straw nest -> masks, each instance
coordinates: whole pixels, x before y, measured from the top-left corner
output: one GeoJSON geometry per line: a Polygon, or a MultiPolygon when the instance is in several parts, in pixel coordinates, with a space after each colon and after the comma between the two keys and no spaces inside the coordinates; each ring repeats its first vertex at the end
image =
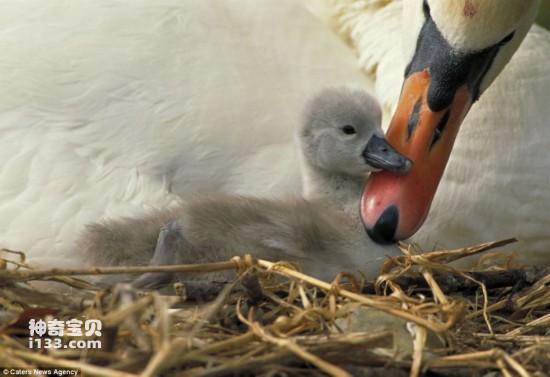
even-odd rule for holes
{"type": "MultiPolygon", "coordinates": [[[[420,253],[413,246],[401,245],[403,256],[387,260],[377,281],[369,283],[358,274],[341,274],[330,284],[302,274],[295,264],[257,260],[247,256],[220,263],[183,266],[37,270],[26,264],[22,253],[11,254],[12,258],[2,260],[0,288],[2,335],[0,342],[0,367],[26,368],[43,367],[76,368],[84,375],[118,376],[155,375],[199,376],[250,375],[280,376],[357,375],[372,376],[431,375],[468,376],[472,375],[543,376],[550,368],[550,271],[548,267],[513,268],[508,259],[499,260],[496,253],[484,255],[477,273],[460,273],[447,265],[450,261],[510,243],[511,239],[458,250],[420,253]],[[236,282],[179,282],[167,288],[167,292],[140,292],[125,284],[103,290],[75,277],[80,275],[169,270],[206,273],[223,269],[236,269],[236,282]],[[102,324],[100,337],[86,339],[101,341],[101,349],[29,348],[29,323],[30,319],[99,319],[102,324]],[[45,280],[70,287],[70,294],[57,292],[36,287],[36,282],[45,280]]],[[[67,334],[58,338],[65,345],[69,340],[67,334]]]]}

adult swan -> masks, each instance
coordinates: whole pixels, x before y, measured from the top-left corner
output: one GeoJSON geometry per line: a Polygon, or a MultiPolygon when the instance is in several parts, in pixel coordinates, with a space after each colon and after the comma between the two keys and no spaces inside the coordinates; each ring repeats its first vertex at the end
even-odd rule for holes
{"type": "MultiPolygon", "coordinates": [[[[353,20],[353,15],[371,22],[367,31],[354,30],[349,40],[357,42],[362,62],[369,65],[368,77],[359,73],[352,51],[296,1],[247,0],[189,1],[172,0],[123,2],[98,0],[69,3],[6,1],[1,4],[0,29],[0,247],[26,251],[29,261],[46,266],[73,265],[81,263],[73,243],[85,224],[106,216],[132,215],[148,207],[168,205],[178,201],[180,196],[197,190],[263,194],[300,190],[297,159],[292,150],[292,134],[302,102],[321,87],[351,81],[375,90],[387,108],[393,107],[404,68],[399,59],[399,2],[365,2],[364,12],[358,7],[342,8],[341,20],[353,20]]],[[[540,257],[550,248],[548,182],[549,127],[538,120],[550,118],[548,102],[550,41],[547,33],[535,27],[504,71],[470,112],[460,132],[426,224],[418,234],[428,248],[436,242],[451,247],[515,235],[524,241],[517,247],[540,257]]],[[[519,44],[523,30],[516,30],[506,46],[519,44]]],[[[415,40],[404,43],[414,52],[415,40]]],[[[430,2],[430,13],[434,19],[437,11],[430,2]]],[[[422,14],[422,3],[414,13],[422,14]]],[[[421,30],[417,22],[411,30],[421,30]]]]}
{"type": "Polygon", "coordinates": [[[462,242],[503,237],[507,234],[520,237],[531,261],[548,262],[549,233],[543,230],[550,224],[550,176],[548,172],[550,139],[549,110],[544,104],[550,100],[548,85],[549,72],[541,48],[548,50],[548,33],[539,32],[539,46],[534,45],[532,40],[527,40],[528,54],[510,68],[486,95],[482,95],[508,62],[529,30],[538,9],[539,1],[474,1],[421,0],[404,2],[406,29],[405,47],[406,55],[405,79],[399,102],[388,131],[388,138],[415,162],[412,172],[405,176],[382,173],[372,176],[366,187],[361,210],[366,229],[373,239],[383,243],[408,238],[417,231],[425,219],[463,119],[474,102],[481,98],[478,112],[468,120],[458,137],[454,153],[426,226],[414,239],[426,245],[426,239],[439,240],[444,244],[462,242]]]}

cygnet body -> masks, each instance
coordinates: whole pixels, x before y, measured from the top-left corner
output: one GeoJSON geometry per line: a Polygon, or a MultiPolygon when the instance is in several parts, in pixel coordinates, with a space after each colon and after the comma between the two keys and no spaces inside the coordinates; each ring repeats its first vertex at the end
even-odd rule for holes
{"type": "MultiPolygon", "coordinates": [[[[303,197],[289,197],[273,199],[223,195],[189,197],[180,207],[167,210],[157,210],[141,217],[107,220],[89,225],[78,243],[92,265],[155,265],[223,261],[237,255],[251,254],[255,257],[275,261],[281,260],[298,261],[304,272],[329,282],[341,271],[354,272],[360,270],[372,277],[378,274],[383,257],[397,252],[396,246],[384,246],[376,244],[369,239],[360,220],[359,209],[360,194],[370,171],[383,169],[405,173],[411,166],[411,162],[392,148],[385,140],[380,124],[381,112],[375,100],[363,90],[344,87],[326,89],[310,101],[305,108],[297,134],[303,180],[303,197]]],[[[137,287],[153,287],[172,281],[173,275],[164,273],[146,273],[133,282],[137,287]]],[[[221,273],[213,278],[231,278],[225,273],[221,273]]],[[[198,276],[186,276],[186,281],[198,276]]],[[[114,282],[114,278],[108,276],[109,282],[114,282]]]]}

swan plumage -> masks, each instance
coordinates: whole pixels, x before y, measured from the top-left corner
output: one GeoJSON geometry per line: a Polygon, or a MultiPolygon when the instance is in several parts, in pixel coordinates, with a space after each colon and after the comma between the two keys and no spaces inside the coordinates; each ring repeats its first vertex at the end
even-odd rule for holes
{"type": "MultiPolygon", "coordinates": [[[[0,246],[25,251],[29,261],[45,266],[82,264],[73,243],[84,224],[103,216],[132,216],[153,205],[173,205],[184,192],[207,191],[265,195],[300,190],[297,157],[293,152],[290,125],[294,124],[300,100],[322,86],[353,82],[372,89],[383,104],[385,125],[396,106],[405,65],[401,45],[401,1],[333,2],[323,6],[323,17],[358,54],[359,64],[366,75],[360,74],[352,50],[295,1],[186,1],[133,1],[132,5],[102,0],[67,4],[13,1],[5,3],[1,14],[0,105],[0,183],[0,246]],[[242,109],[254,109],[253,113],[243,113],[242,109]]],[[[534,25],[507,66],[468,114],[459,134],[427,221],[413,239],[429,250],[436,244],[449,248],[515,235],[521,241],[511,247],[531,263],[548,262],[550,215],[548,157],[550,138],[548,94],[550,79],[550,33],[534,25]]],[[[310,11],[323,1],[308,0],[310,11]]]]}
{"type": "Polygon", "coordinates": [[[134,215],[150,207],[174,204],[180,195],[200,191],[266,195],[277,192],[300,192],[297,158],[293,148],[292,134],[303,99],[325,86],[353,83],[369,88],[369,80],[360,73],[352,52],[300,5],[292,1],[161,1],[154,4],[146,0],[127,3],[101,0],[60,5],[56,2],[10,2],[3,5],[0,39],[3,55],[0,73],[1,190],[0,195],[0,246],[25,251],[30,262],[44,266],[57,266],[61,260],[64,264],[81,265],[74,242],[83,225],[104,216],[134,215]]]}
{"type": "MultiPolygon", "coordinates": [[[[361,190],[369,173],[374,170],[385,169],[403,173],[410,169],[412,162],[397,152],[386,142],[380,125],[381,111],[375,100],[364,91],[345,87],[325,89],[310,101],[303,112],[302,121],[296,132],[298,153],[301,157],[302,177],[304,181],[304,197],[260,198],[231,195],[214,195],[183,198],[184,202],[178,208],[160,208],[143,216],[110,219],[89,225],[77,243],[91,265],[177,264],[222,261],[249,253],[255,257],[274,261],[283,260],[298,261],[305,272],[330,282],[341,271],[353,272],[359,270],[371,277],[378,274],[385,255],[398,253],[396,246],[381,246],[370,240],[362,228],[358,211],[361,190]]],[[[134,284],[147,287],[156,286],[171,280],[172,275],[164,273],[149,273],[138,278],[134,284]]],[[[113,282],[108,276],[102,283],[113,282]]],[[[227,277],[226,272],[217,278],[227,277]]]]}

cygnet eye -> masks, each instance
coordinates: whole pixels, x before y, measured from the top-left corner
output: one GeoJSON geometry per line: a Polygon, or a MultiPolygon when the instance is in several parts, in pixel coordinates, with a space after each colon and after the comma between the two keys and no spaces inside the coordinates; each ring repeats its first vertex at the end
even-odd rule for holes
{"type": "Polygon", "coordinates": [[[351,135],[356,134],[356,131],[354,127],[350,125],[346,125],[341,128],[341,129],[343,133],[347,135],[351,135]]]}

